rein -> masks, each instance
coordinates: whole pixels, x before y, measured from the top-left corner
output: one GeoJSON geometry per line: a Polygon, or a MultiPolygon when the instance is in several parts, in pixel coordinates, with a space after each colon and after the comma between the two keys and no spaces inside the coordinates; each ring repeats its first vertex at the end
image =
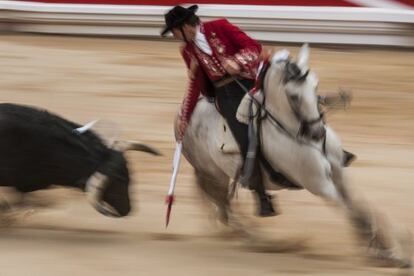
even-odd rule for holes
{"type": "MultiPolygon", "coordinates": [[[[303,119],[299,112],[293,108],[292,104],[289,99],[289,103],[291,108],[301,125],[297,134],[295,135],[288,131],[286,127],[266,108],[266,95],[264,87],[264,80],[268,70],[270,68],[270,64],[268,60],[265,60],[258,76],[258,84],[251,91],[255,91],[261,88],[264,98],[262,103],[255,99],[249,90],[237,79],[235,79],[236,83],[247,93],[255,104],[259,107],[259,111],[252,116],[255,117],[261,112],[262,113],[261,120],[268,118],[271,123],[276,127],[280,128],[284,133],[294,140],[301,144],[309,144],[299,137],[303,137],[309,127],[314,124],[318,123],[323,120],[324,116],[323,112],[320,113],[319,117],[308,121],[303,119]]],[[[307,72],[299,77],[299,81],[305,79],[309,72],[309,69],[307,72]]],[[[287,63],[291,61],[285,60],[279,61],[287,63]]],[[[326,135],[323,142],[323,145],[325,145],[326,135]]],[[[323,146],[323,150],[325,151],[325,146],[323,146]]]]}

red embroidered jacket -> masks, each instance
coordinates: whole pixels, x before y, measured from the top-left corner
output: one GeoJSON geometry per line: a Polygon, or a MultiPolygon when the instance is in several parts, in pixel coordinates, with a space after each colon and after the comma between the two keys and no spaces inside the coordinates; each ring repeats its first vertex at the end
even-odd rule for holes
{"type": "Polygon", "coordinates": [[[181,117],[182,123],[187,124],[196,105],[200,93],[207,95],[208,81],[214,82],[219,80],[226,76],[226,72],[221,64],[223,60],[231,58],[238,63],[241,69],[240,77],[251,79],[255,79],[260,61],[260,55],[262,48],[260,44],[248,36],[236,26],[233,25],[225,19],[221,19],[200,24],[200,31],[204,33],[206,39],[212,50],[212,55],[210,56],[197,47],[193,42],[187,43],[182,50],[182,54],[187,66],[191,73],[189,87],[184,99],[181,111],[181,117]]]}

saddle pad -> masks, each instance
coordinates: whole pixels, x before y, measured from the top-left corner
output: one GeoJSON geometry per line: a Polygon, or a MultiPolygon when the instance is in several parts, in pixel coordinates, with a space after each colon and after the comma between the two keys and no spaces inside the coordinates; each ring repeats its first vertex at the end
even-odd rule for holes
{"type": "Polygon", "coordinates": [[[221,152],[228,154],[239,154],[240,152],[239,147],[228,125],[226,121],[222,116],[219,122],[219,132],[221,132],[221,139],[219,144],[221,152]]]}
{"type": "MultiPolygon", "coordinates": [[[[249,124],[250,114],[249,110],[252,99],[250,95],[246,94],[241,101],[237,110],[236,117],[238,121],[244,124],[249,124]]],[[[253,114],[256,114],[258,110],[258,107],[256,103],[254,103],[253,106],[253,114]]],[[[257,93],[258,95],[262,93],[259,90],[257,93]]]]}

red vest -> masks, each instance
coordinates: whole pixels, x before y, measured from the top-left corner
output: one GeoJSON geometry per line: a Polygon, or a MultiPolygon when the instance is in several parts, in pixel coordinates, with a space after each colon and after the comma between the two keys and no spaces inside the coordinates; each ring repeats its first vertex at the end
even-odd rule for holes
{"type": "Polygon", "coordinates": [[[208,81],[214,82],[223,78],[226,74],[226,72],[221,64],[224,59],[232,59],[238,63],[241,69],[240,77],[250,79],[255,79],[260,61],[261,45],[256,41],[251,38],[238,28],[225,19],[221,19],[208,22],[201,23],[199,31],[203,32],[209,45],[212,50],[212,56],[205,53],[192,42],[186,43],[182,50],[182,54],[188,68],[190,70],[191,63],[195,64],[192,69],[192,77],[189,85],[188,90],[183,102],[181,114],[183,120],[189,121],[200,94],[208,94],[206,90],[209,86],[207,84],[208,81]]]}

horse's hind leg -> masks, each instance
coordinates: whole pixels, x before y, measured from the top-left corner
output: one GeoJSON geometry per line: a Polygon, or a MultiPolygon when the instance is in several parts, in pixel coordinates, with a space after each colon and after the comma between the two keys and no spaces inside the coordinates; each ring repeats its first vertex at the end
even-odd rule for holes
{"type": "Polygon", "coordinates": [[[249,229],[231,209],[231,197],[229,194],[230,185],[229,184],[229,176],[223,175],[213,177],[200,172],[196,171],[196,175],[197,183],[201,190],[208,198],[217,208],[217,212],[219,221],[225,225],[229,226],[232,230],[235,235],[242,237],[250,241],[257,241],[257,231],[253,232],[249,231],[249,229]]]}
{"type": "Polygon", "coordinates": [[[217,208],[218,216],[219,221],[226,225],[227,225],[229,221],[230,205],[228,194],[228,186],[229,178],[224,175],[218,179],[217,177],[213,177],[201,172],[196,171],[195,175],[196,175],[197,184],[201,190],[208,198],[217,208]]]}

